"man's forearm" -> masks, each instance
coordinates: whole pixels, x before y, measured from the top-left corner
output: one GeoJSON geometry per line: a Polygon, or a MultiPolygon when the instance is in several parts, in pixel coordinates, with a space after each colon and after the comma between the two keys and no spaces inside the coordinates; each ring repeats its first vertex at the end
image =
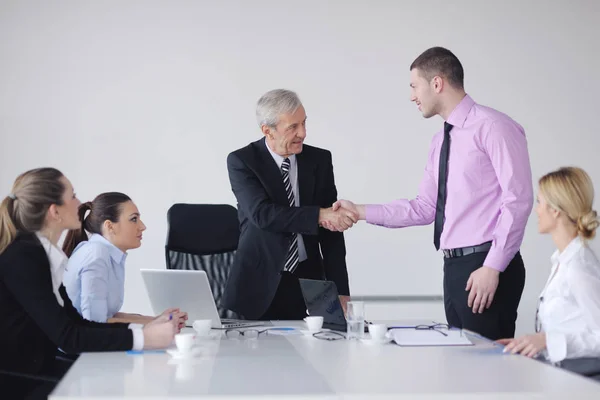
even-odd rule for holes
{"type": "Polygon", "coordinates": [[[362,216],[368,223],[391,228],[399,228],[411,226],[428,225],[433,222],[435,215],[435,207],[417,198],[412,200],[403,199],[394,201],[386,204],[371,204],[362,206],[362,216]]]}

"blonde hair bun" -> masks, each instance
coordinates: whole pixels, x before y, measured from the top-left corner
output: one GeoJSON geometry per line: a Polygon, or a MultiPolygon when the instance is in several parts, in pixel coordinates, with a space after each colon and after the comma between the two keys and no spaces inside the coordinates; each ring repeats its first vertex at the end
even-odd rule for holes
{"type": "Polygon", "coordinates": [[[591,210],[586,214],[579,217],[577,221],[577,228],[580,235],[585,239],[593,239],[595,235],[597,229],[600,224],[596,210],[591,210]]]}

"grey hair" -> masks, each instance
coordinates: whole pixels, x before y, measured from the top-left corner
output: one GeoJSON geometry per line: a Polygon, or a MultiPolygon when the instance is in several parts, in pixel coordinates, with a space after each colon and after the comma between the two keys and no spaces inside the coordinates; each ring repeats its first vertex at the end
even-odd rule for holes
{"type": "Polygon", "coordinates": [[[256,113],[257,121],[260,128],[264,125],[271,127],[274,127],[278,124],[280,115],[290,113],[294,113],[302,104],[297,94],[292,91],[284,89],[275,89],[264,94],[257,102],[256,113]]]}

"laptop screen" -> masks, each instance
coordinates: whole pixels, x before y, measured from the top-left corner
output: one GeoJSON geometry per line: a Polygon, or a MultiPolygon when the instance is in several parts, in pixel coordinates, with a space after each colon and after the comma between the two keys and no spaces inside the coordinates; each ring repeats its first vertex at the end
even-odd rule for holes
{"type": "Polygon", "coordinates": [[[299,279],[299,281],[306,305],[308,311],[310,316],[324,316],[324,324],[334,324],[346,327],[346,321],[338,295],[338,291],[335,283],[330,281],[303,279],[299,279]]]}

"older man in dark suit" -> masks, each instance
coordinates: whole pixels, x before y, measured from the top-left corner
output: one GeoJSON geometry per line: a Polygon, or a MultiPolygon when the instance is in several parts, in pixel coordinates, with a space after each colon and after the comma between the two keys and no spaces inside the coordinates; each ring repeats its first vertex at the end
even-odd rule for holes
{"type": "Polygon", "coordinates": [[[306,308],[297,278],[324,279],[334,281],[341,295],[349,295],[348,277],[345,260],[346,250],[342,231],[353,225],[357,219],[357,214],[342,208],[334,212],[331,208],[337,197],[330,151],[303,144],[306,137],[306,111],[295,92],[279,89],[268,92],[259,99],[257,106],[257,119],[264,137],[228,155],[227,163],[231,187],[237,199],[241,232],[238,249],[222,301],[223,306],[250,319],[272,320],[279,319],[291,320],[305,318],[306,308]],[[335,228],[333,232],[322,228],[322,224],[335,228]]]}

